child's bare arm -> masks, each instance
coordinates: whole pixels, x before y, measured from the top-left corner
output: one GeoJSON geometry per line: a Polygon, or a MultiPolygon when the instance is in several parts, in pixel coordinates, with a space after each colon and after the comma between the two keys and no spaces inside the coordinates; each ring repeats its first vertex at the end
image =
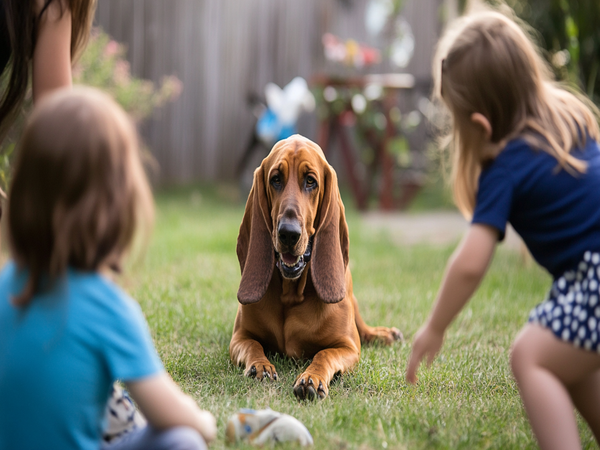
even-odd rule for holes
{"type": "Polygon", "coordinates": [[[432,361],[442,345],[445,330],[473,294],[484,276],[491,261],[498,237],[498,231],[490,226],[476,224],[471,226],[461,243],[449,261],[446,270],[435,304],[427,321],[416,334],[413,342],[413,346],[408,365],[406,379],[412,383],[416,382],[416,372],[421,361],[426,357],[429,365],[432,361]]]}
{"type": "MultiPolygon", "coordinates": [[[[66,1],[60,0],[50,3],[40,20],[37,38],[32,61],[32,89],[34,102],[37,103],[42,97],[58,88],[72,85],[71,62],[71,25],[72,17],[66,1]]],[[[41,10],[45,2],[37,0],[37,9],[41,10]]]]}
{"type": "Polygon", "coordinates": [[[188,426],[197,430],[207,443],[215,439],[217,430],[215,417],[209,412],[200,409],[194,400],[182,392],[180,388],[166,373],[138,381],[125,383],[137,405],[148,421],[150,425],[158,429],[163,429],[178,426],[188,426]]]}

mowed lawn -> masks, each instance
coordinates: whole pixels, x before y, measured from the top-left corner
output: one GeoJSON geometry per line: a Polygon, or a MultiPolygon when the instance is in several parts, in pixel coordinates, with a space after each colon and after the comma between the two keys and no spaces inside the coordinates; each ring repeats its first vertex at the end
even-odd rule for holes
{"type": "MultiPolygon", "coordinates": [[[[242,369],[231,365],[228,348],[238,303],[236,297],[240,274],[235,250],[238,228],[243,215],[244,201],[235,201],[218,189],[182,189],[157,193],[157,221],[151,244],[142,262],[130,268],[121,283],[139,301],[146,316],[157,347],[168,371],[183,389],[217,417],[219,432],[213,449],[226,448],[224,435],[227,418],[241,407],[267,408],[290,414],[302,421],[313,435],[316,449],[359,449],[486,448],[509,449],[535,448],[535,442],[529,428],[509,366],[509,347],[532,307],[542,299],[550,282],[550,277],[534,264],[525,262],[520,254],[499,248],[489,273],[477,294],[449,329],[442,352],[430,369],[422,369],[417,387],[407,385],[404,377],[411,339],[427,315],[442,277],[444,266],[455,246],[435,247],[427,246],[397,247],[384,234],[374,235],[361,225],[360,217],[346,202],[350,236],[350,263],[361,314],[369,324],[395,326],[403,331],[407,342],[390,347],[374,346],[363,347],[361,360],[354,370],[333,381],[328,399],[316,403],[298,402],[292,392],[292,383],[309,363],[274,355],[271,359],[278,369],[278,382],[260,382],[243,376],[242,369]]],[[[592,435],[580,420],[583,446],[594,448],[592,435]]],[[[278,448],[296,448],[288,444],[278,448]]]]}

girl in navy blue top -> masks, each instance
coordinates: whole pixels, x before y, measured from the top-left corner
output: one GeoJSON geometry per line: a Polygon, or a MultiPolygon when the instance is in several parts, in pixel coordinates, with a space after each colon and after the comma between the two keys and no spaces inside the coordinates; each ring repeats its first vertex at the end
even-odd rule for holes
{"type": "Polygon", "coordinates": [[[532,310],[528,321],[514,342],[511,354],[511,364],[527,414],[540,447],[561,449],[581,447],[573,404],[589,424],[598,441],[600,437],[600,163],[598,111],[588,100],[563,88],[553,81],[550,72],[525,32],[511,19],[499,13],[487,11],[461,18],[441,39],[435,61],[435,91],[450,110],[453,123],[453,185],[455,201],[463,214],[472,221],[465,237],[449,261],[441,287],[429,318],[415,336],[407,370],[407,380],[414,384],[418,366],[425,357],[430,363],[442,345],[445,330],[477,288],[489,265],[497,242],[503,239],[507,222],[520,234],[536,261],[552,274],[554,282],[545,300],[532,310]]]}

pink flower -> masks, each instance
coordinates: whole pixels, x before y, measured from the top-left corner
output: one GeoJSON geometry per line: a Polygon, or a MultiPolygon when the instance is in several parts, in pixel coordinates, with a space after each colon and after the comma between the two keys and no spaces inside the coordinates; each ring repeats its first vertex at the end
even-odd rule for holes
{"type": "Polygon", "coordinates": [[[130,67],[128,62],[123,60],[118,60],[115,64],[114,75],[113,73],[115,83],[118,85],[123,85],[127,84],[130,80],[130,67]]]}
{"type": "Polygon", "coordinates": [[[183,89],[183,83],[175,76],[171,75],[163,78],[163,89],[167,94],[168,101],[174,101],[180,96],[183,89]]]}
{"type": "Polygon", "coordinates": [[[113,40],[110,40],[105,47],[103,52],[105,57],[109,58],[119,53],[120,47],[119,43],[113,40]]]}

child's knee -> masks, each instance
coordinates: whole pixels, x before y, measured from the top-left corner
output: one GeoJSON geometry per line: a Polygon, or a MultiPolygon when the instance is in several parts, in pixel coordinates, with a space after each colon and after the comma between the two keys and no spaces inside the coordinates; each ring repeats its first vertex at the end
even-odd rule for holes
{"type": "Polygon", "coordinates": [[[510,350],[510,364],[512,373],[517,380],[532,363],[532,356],[530,352],[524,332],[523,331],[518,334],[513,343],[510,350]]]}

